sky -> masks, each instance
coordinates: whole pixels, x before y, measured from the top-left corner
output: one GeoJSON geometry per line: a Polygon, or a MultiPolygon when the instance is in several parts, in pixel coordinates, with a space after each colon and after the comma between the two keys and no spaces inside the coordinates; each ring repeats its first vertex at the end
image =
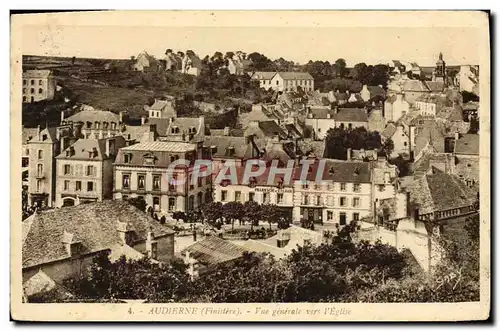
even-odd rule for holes
{"type": "Polygon", "coordinates": [[[168,26],[122,26],[104,25],[100,26],[78,25],[27,25],[22,28],[22,53],[32,55],[70,56],[100,58],[129,58],[145,51],[160,59],[167,48],[179,51],[194,50],[201,58],[216,51],[224,53],[228,51],[259,52],[272,59],[282,58],[303,64],[311,60],[334,61],[339,58],[344,58],[350,67],[362,61],[368,64],[386,63],[391,60],[399,60],[417,63],[421,66],[434,66],[440,51],[449,65],[479,64],[478,37],[479,30],[471,27],[294,27],[190,27],[168,26]]]}

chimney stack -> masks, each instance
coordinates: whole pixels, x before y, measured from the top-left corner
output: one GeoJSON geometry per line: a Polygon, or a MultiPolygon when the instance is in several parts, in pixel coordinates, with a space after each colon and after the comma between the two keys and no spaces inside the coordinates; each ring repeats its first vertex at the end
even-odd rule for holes
{"type": "Polygon", "coordinates": [[[146,118],[147,117],[143,116],[141,118],[141,125],[144,125],[146,122],[146,118]]]}
{"type": "Polygon", "coordinates": [[[154,234],[152,230],[152,227],[150,227],[148,233],[147,232],[146,246],[146,250],[149,258],[152,259],[156,259],[157,257],[157,241],[154,240],[154,234]]]}
{"type": "Polygon", "coordinates": [[[133,232],[127,222],[123,222],[119,221],[117,223],[117,229],[119,237],[121,241],[122,245],[126,245],[131,246],[133,243],[133,232]]]}
{"type": "Polygon", "coordinates": [[[37,127],[37,134],[39,141],[40,139],[41,128],[39,124],[37,127]]]}
{"type": "Polygon", "coordinates": [[[230,129],[229,127],[225,127],[224,130],[224,136],[230,136],[230,129]]]}
{"type": "Polygon", "coordinates": [[[61,113],[61,121],[60,119],[61,123],[62,124],[63,124],[65,116],[64,114],[64,110],[62,110],[61,113]]]}
{"type": "Polygon", "coordinates": [[[120,111],[119,114],[119,123],[123,123],[123,111],[120,111]]]}
{"type": "Polygon", "coordinates": [[[457,141],[460,137],[460,133],[459,132],[455,132],[455,141],[457,141]]]}
{"type": "Polygon", "coordinates": [[[349,161],[351,160],[351,156],[352,150],[351,148],[347,148],[347,160],[349,161]]]}

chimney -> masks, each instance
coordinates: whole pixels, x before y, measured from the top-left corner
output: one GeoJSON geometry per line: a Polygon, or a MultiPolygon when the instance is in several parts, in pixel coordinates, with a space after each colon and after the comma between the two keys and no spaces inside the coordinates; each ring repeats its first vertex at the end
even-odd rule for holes
{"type": "Polygon", "coordinates": [[[60,120],[61,124],[63,124],[65,116],[64,115],[64,110],[62,110],[61,113],[61,119],[60,120]]]}
{"type": "Polygon", "coordinates": [[[455,141],[457,141],[460,137],[460,133],[459,132],[455,132],[455,141]]]}
{"type": "Polygon", "coordinates": [[[59,142],[60,140],[60,151],[62,152],[66,147],[66,141],[67,137],[61,136],[59,142]]]}
{"type": "Polygon", "coordinates": [[[39,124],[37,127],[37,134],[39,141],[40,139],[41,128],[39,124]]]}
{"type": "Polygon", "coordinates": [[[120,111],[119,114],[119,123],[123,123],[123,111],[120,111]]]}
{"type": "Polygon", "coordinates": [[[351,160],[351,156],[352,150],[351,148],[347,148],[347,160],[349,161],[351,160]]]}
{"type": "Polygon", "coordinates": [[[396,96],[396,100],[401,101],[403,96],[403,94],[401,93],[397,93],[396,96]]]}
{"type": "Polygon", "coordinates": [[[63,234],[62,242],[64,245],[67,253],[70,257],[74,257],[78,255],[80,250],[80,246],[81,242],[77,240],[73,234],[66,231],[64,231],[63,234]]]}
{"type": "Polygon", "coordinates": [[[105,153],[107,157],[109,157],[111,153],[111,140],[113,139],[106,139],[105,144],[105,153]]]}
{"type": "Polygon", "coordinates": [[[141,118],[141,125],[144,125],[146,122],[146,118],[147,117],[143,116],[141,118]]]}
{"type": "Polygon", "coordinates": [[[224,130],[224,136],[230,136],[230,129],[229,127],[225,127],[224,130]]]}
{"type": "Polygon", "coordinates": [[[126,245],[130,246],[133,245],[133,232],[127,222],[123,222],[119,221],[117,223],[117,229],[119,237],[121,241],[122,245],[126,245]]]}
{"type": "Polygon", "coordinates": [[[148,232],[147,235],[146,244],[146,248],[147,254],[150,259],[156,259],[157,257],[157,241],[154,240],[154,234],[152,230],[152,227],[150,227],[148,232]]]}

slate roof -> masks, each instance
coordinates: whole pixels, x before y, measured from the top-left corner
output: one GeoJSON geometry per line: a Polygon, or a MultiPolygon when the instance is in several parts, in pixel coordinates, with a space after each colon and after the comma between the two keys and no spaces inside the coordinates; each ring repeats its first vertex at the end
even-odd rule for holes
{"type": "Polygon", "coordinates": [[[28,141],[34,137],[38,135],[37,134],[38,129],[36,128],[24,128],[23,126],[22,131],[22,143],[23,145],[27,144],[28,141]]]}
{"type": "Polygon", "coordinates": [[[313,80],[314,78],[307,72],[280,72],[276,73],[278,74],[285,80],[313,80]]]}
{"type": "Polygon", "coordinates": [[[213,158],[229,158],[250,159],[259,155],[252,155],[253,148],[251,143],[248,143],[246,137],[217,136],[206,136],[204,142],[204,146],[208,147],[215,146],[216,148],[216,152],[211,154],[213,158]],[[232,147],[235,154],[230,155],[229,148],[232,147]]]}
{"type": "Polygon", "coordinates": [[[311,108],[309,112],[313,119],[333,119],[335,116],[335,112],[332,110],[328,108],[311,108]]]}
{"type": "Polygon", "coordinates": [[[34,70],[27,70],[23,72],[23,77],[28,79],[33,78],[47,78],[52,75],[52,71],[50,70],[44,70],[36,69],[34,70]]]}
{"type": "Polygon", "coordinates": [[[72,122],[80,122],[85,123],[89,121],[93,123],[94,122],[109,122],[107,123],[114,122],[119,123],[119,115],[109,111],[99,110],[83,110],[65,119],[65,121],[72,122]]]}
{"type": "Polygon", "coordinates": [[[457,105],[453,107],[444,107],[439,110],[436,114],[436,118],[437,117],[450,121],[463,121],[463,115],[462,108],[457,105]]]}
{"type": "Polygon", "coordinates": [[[118,149],[125,146],[125,139],[121,136],[109,137],[111,138],[95,139],[91,138],[87,139],[80,139],[60,153],[56,158],[59,159],[65,159],[69,160],[72,159],[79,160],[102,161],[106,159],[113,158],[113,155],[109,156],[106,156],[106,140],[115,140],[115,148],[114,157],[118,153],[118,149]],[[74,155],[68,155],[67,153],[70,149],[74,150],[74,155]],[[98,153],[92,154],[91,158],[88,153],[93,153],[95,151],[98,153]]]}
{"type": "MultiPolygon", "coordinates": [[[[323,159],[325,162],[322,178],[324,180],[329,180],[334,182],[357,183],[369,183],[371,180],[370,164],[366,162],[350,161],[346,161],[330,159],[323,159]]],[[[312,170],[307,173],[307,180],[312,181],[316,180],[316,174],[318,170],[318,162],[317,162],[309,168],[312,170]]],[[[294,179],[299,180],[301,172],[300,166],[294,173],[294,179]]]]}
{"type": "Polygon", "coordinates": [[[341,122],[368,122],[368,116],[366,113],[365,109],[355,108],[339,108],[337,112],[334,116],[334,120],[341,122]]]}
{"type": "Polygon", "coordinates": [[[127,125],[126,124],[125,129],[122,133],[122,134],[126,140],[134,140],[138,142],[141,140],[145,133],[150,132],[150,127],[146,125],[142,126],[144,125],[136,126],[127,125]]]}
{"type": "Polygon", "coordinates": [[[377,96],[379,96],[385,98],[386,96],[386,92],[382,87],[378,86],[367,86],[368,89],[370,93],[370,98],[372,99],[377,96]]]}
{"type": "Polygon", "coordinates": [[[466,134],[462,136],[455,142],[455,154],[475,155],[479,155],[479,148],[480,144],[479,135],[477,134],[466,134]]]}
{"type": "Polygon", "coordinates": [[[177,116],[176,113],[175,109],[173,105],[173,101],[171,100],[163,100],[155,99],[155,102],[150,107],[146,107],[146,109],[150,109],[156,111],[161,111],[162,113],[162,117],[165,118],[173,118],[177,116]]]}
{"type": "Polygon", "coordinates": [[[263,72],[259,71],[252,74],[251,79],[256,79],[271,80],[276,74],[276,72],[263,72]]]}
{"type": "Polygon", "coordinates": [[[383,136],[387,138],[391,138],[397,130],[397,126],[393,123],[388,123],[385,129],[384,130],[381,134],[383,136]]]}
{"type": "Polygon", "coordinates": [[[160,151],[181,153],[184,152],[192,151],[196,149],[196,145],[189,143],[185,142],[169,141],[155,141],[153,142],[148,142],[136,144],[125,147],[120,150],[125,151],[160,151]]]}
{"type": "MultiPolygon", "coordinates": [[[[146,129],[140,130],[144,133],[143,134],[150,131],[151,126],[155,126],[156,131],[159,136],[166,136],[170,125],[169,120],[165,118],[147,118],[147,119],[144,125],[141,125],[146,129]]],[[[142,137],[139,137],[139,141],[140,139],[142,137]]]]}
{"type": "Polygon", "coordinates": [[[276,242],[274,245],[260,241],[249,239],[240,244],[246,250],[250,252],[264,253],[268,253],[274,256],[275,258],[280,259],[284,257],[289,251],[285,249],[277,247],[276,242]]]}
{"type": "Polygon", "coordinates": [[[422,81],[416,80],[405,80],[403,84],[402,90],[404,91],[417,92],[429,92],[429,90],[427,86],[422,81]]]}
{"type": "Polygon", "coordinates": [[[434,172],[423,176],[412,184],[410,186],[410,200],[412,204],[418,207],[421,214],[468,206],[473,204],[477,200],[476,193],[464,184],[458,177],[447,174],[434,168],[434,172]]]}
{"type": "Polygon", "coordinates": [[[269,137],[273,137],[277,135],[278,135],[283,138],[287,138],[287,134],[285,132],[275,121],[270,120],[268,121],[262,121],[258,122],[258,125],[260,129],[261,129],[265,136],[269,137]]]}
{"type": "Polygon", "coordinates": [[[173,235],[173,230],[161,225],[145,213],[125,201],[113,200],[104,200],[106,201],[85,204],[40,212],[31,215],[31,226],[22,229],[28,233],[23,233],[24,241],[22,251],[22,263],[24,268],[42,265],[54,261],[65,259],[69,257],[62,240],[68,233],[81,242],[81,254],[88,254],[108,249],[121,242],[117,228],[118,221],[128,223],[133,231],[135,241],[140,242],[146,239],[147,233],[151,227],[155,237],[162,237],[166,235],[173,235]]]}
{"type": "Polygon", "coordinates": [[[185,255],[189,251],[191,257],[200,263],[207,266],[215,265],[221,263],[240,258],[247,249],[239,245],[237,245],[216,236],[209,236],[204,239],[193,244],[181,251],[181,254],[185,255]]]}
{"type": "Polygon", "coordinates": [[[29,142],[30,143],[44,142],[47,143],[53,143],[58,141],[57,138],[56,133],[57,129],[54,127],[47,127],[49,128],[42,129],[39,136],[35,134],[29,142]],[[44,136],[46,136],[47,140],[43,140],[44,136]]]}
{"type": "Polygon", "coordinates": [[[53,279],[41,270],[39,270],[36,274],[31,277],[25,282],[23,284],[23,292],[29,299],[34,296],[38,296],[50,293],[51,297],[62,300],[70,298],[74,296],[62,285],[56,283],[53,279]]]}
{"type": "Polygon", "coordinates": [[[443,91],[445,86],[444,83],[445,82],[435,81],[425,81],[425,83],[430,91],[433,92],[441,92],[443,91]]]}

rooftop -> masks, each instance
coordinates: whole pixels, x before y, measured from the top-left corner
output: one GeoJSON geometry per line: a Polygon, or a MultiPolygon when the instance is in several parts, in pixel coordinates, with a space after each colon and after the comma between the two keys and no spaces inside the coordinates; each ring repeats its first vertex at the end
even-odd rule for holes
{"type": "Polygon", "coordinates": [[[200,263],[208,266],[217,264],[240,258],[246,250],[244,247],[237,245],[216,236],[209,236],[204,239],[195,243],[181,251],[184,256],[188,251],[191,257],[198,261],[200,263]]]}
{"type": "Polygon", "coordinates": [[[365,109],[359,108],[340,108],[334,116],[335,120],[341,122],[368,122],[368,116],[365,109]]]}
{"type": "Polygon", "coordinates": [[[462,136],[455,142],[455,154],[470,155],[479,155],[479,153],[480,139],[478,134],[466,134],[462,136]]]}
{"type": "Polygon", "coordinates": [[[121,151],[155,151],[176,152],[186,152],[196,150],[196,145],[191,143],[183,142],[169,142],[155,141],[153,142],[148,142],[136,144],[122,148],[121,151]]]}

